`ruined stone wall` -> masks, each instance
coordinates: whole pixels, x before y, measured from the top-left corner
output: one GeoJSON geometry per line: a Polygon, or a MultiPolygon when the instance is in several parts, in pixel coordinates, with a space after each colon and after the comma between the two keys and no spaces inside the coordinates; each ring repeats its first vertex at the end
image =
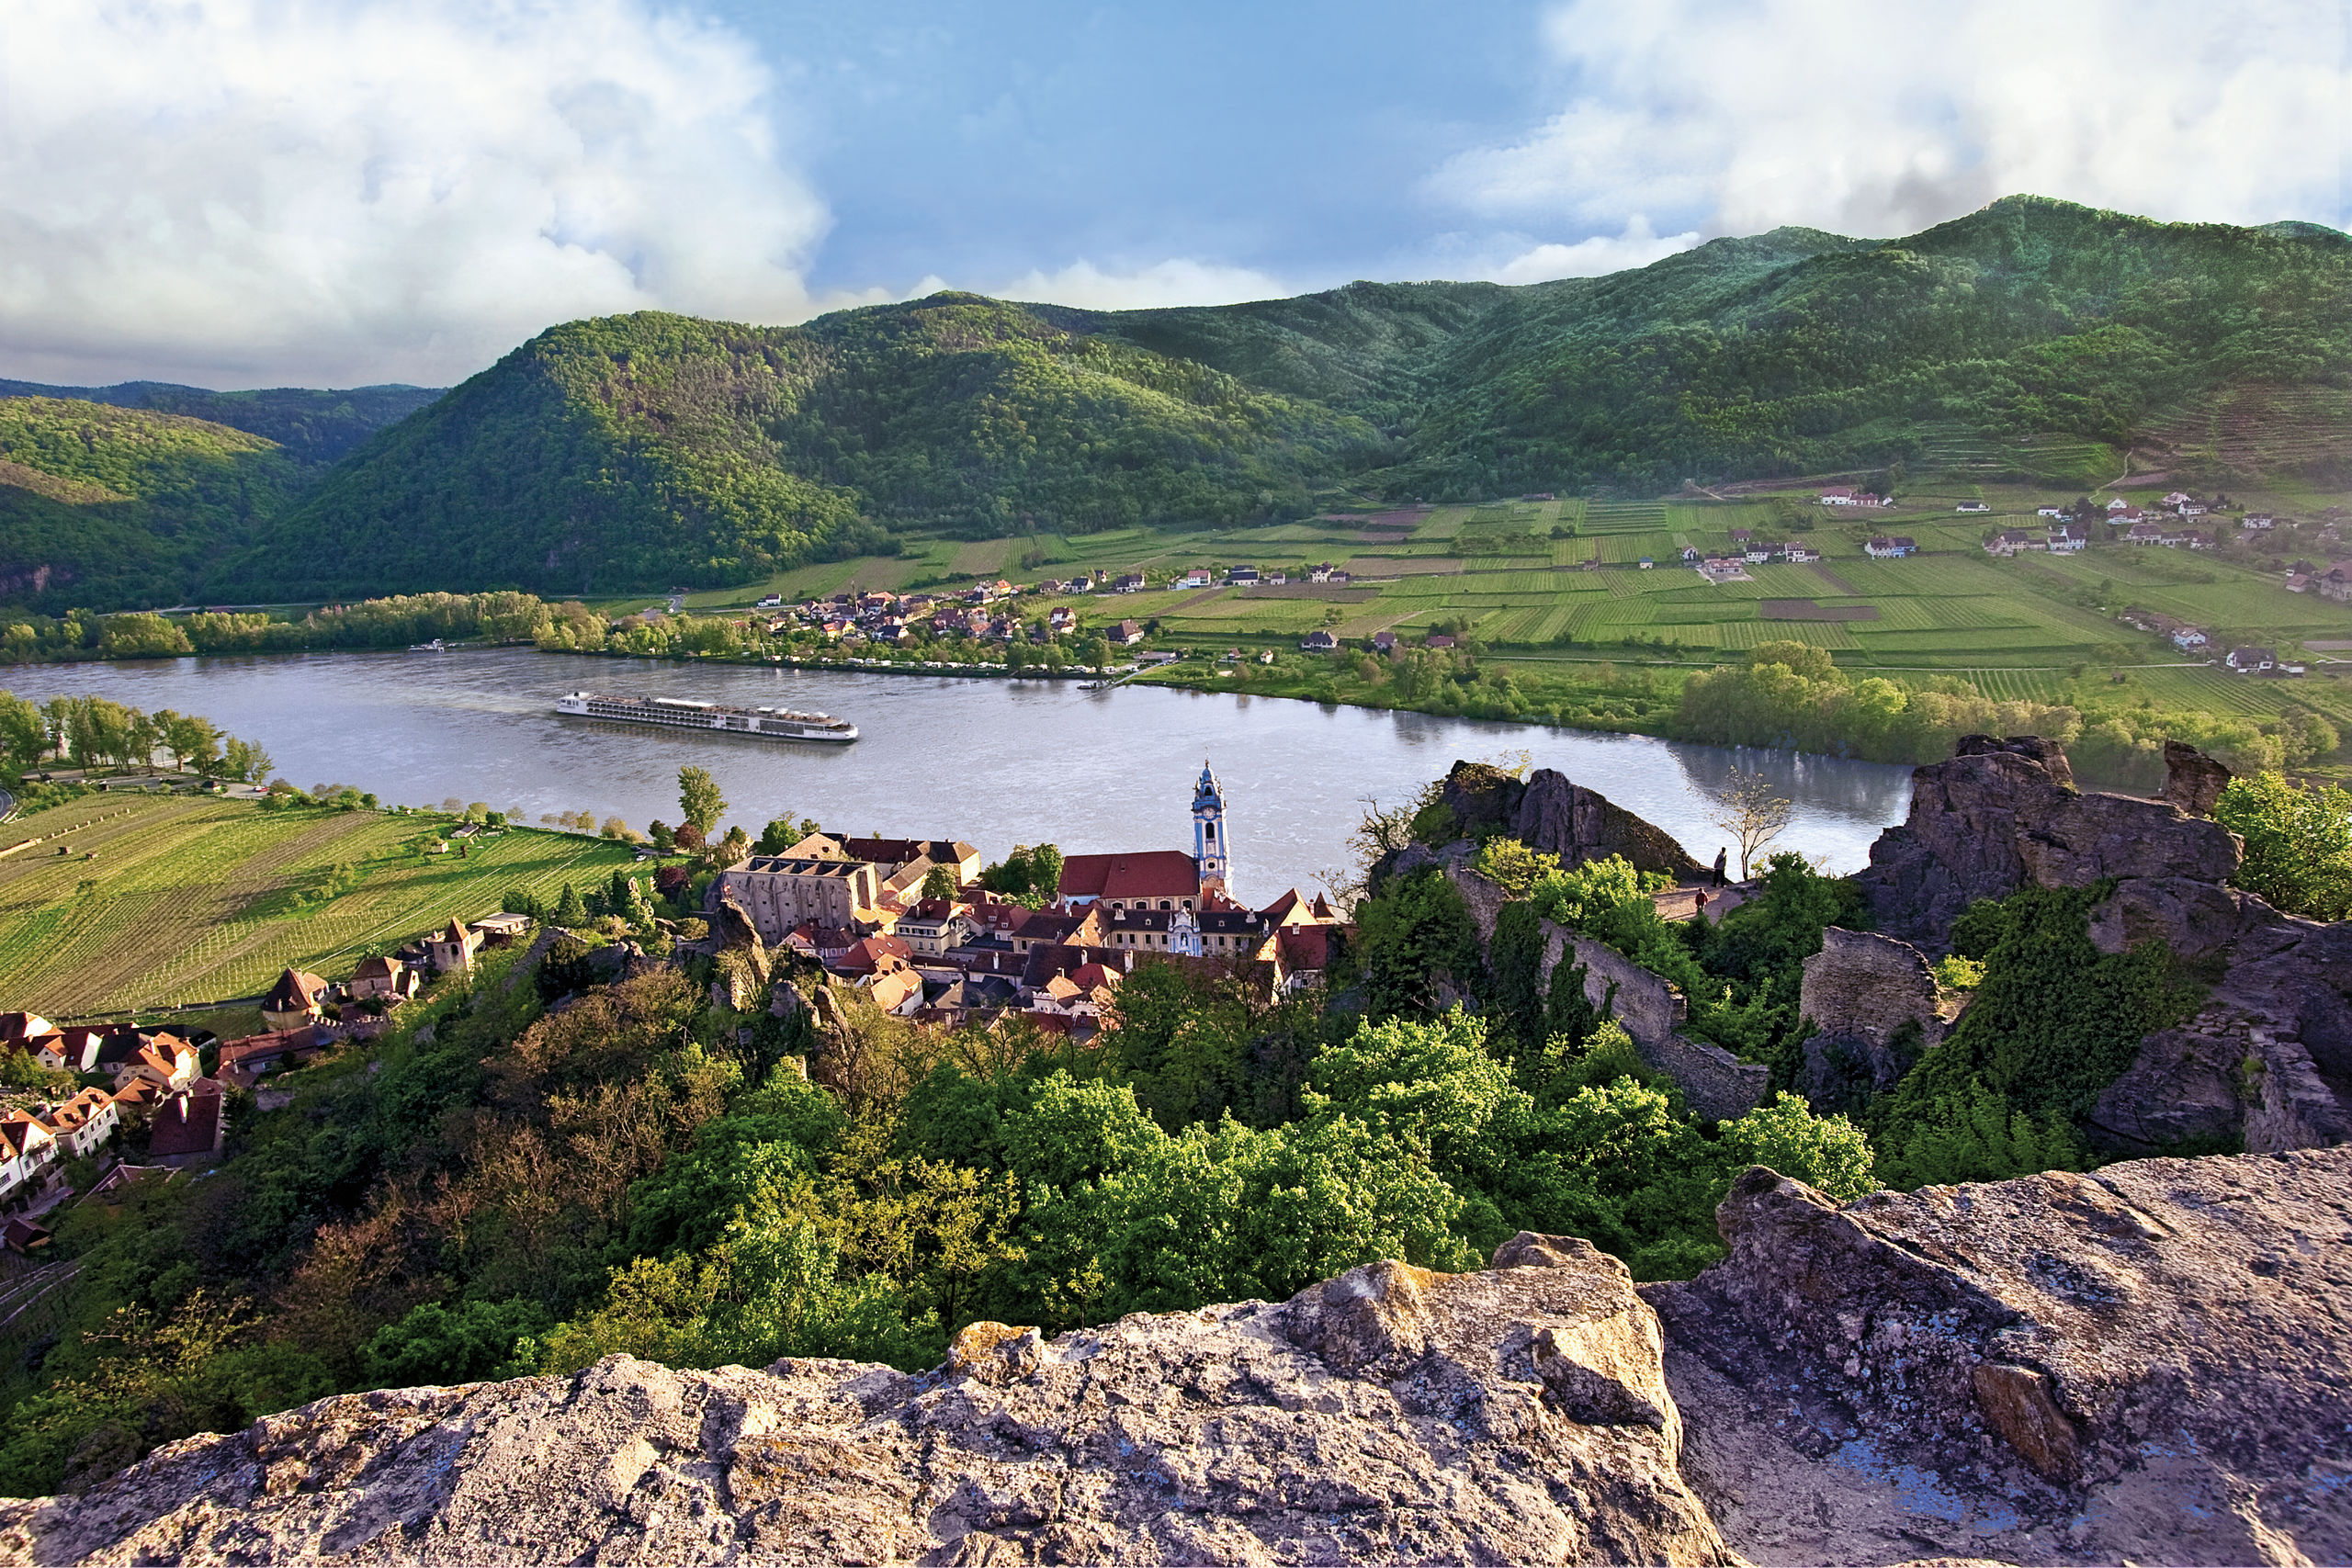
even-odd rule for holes
{"type": "Polygon", "coordinates": [[[1665,979],[1600,942],[1579,937],[1548,920],[1543,927],[1546,943],[1542,973],[1547,987],[1555,967],[1563,962],[1584,966],[1586,998],[1597,1010],[1608,1009],[1632,1038],[1645,1063],[1674,1080],[1695,1112],[1709,1120],[1736,1120],[1760,1103],[1770,1087],[1770,1067],[1744,1061],[1717,1046],[1688,1037],[1679,1032],[1688,1015],[1687,998],[1665,979]]]}
{"type": "Polygon", "coordinates": [[[1824,929],[1822,950],[1804,962],[1800,1010],[1824,1035],[1850,1037],[1883,1045],[1907,1023],[1917,1023],[1928,1046],[1940,1042],[1946,1028],[1938,1011],[1941,993],[1922,953],[1911,944],[1882,935],[1831,927],[1824,929]]]}

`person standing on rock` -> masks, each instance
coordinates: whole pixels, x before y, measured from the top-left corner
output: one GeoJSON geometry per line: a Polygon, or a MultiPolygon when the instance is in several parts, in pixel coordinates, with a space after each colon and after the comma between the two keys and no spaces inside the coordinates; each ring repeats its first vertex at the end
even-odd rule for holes
{"type": "Polygon", "coordinates": [[[1726,886],[1727,848],[1720,848],[1713,863],[1712,886],[1720,887],[1726,886]]]}

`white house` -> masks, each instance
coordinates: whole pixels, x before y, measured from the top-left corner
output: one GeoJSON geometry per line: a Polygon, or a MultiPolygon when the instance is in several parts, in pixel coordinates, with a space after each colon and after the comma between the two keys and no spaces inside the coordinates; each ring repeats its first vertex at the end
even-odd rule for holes
{"type": "Polygon", "coordinates": [[[2206,646],[2209,641],[2208,634],[2193,626],[2183,626],[2174,632],[2171,637],[2173,643],[2183,650],[2187,650],[2206,646]]]}
{"type": "Polygon", "coordinates": [[[1978,500],[1964,502],[1956,506],[1955,511],[1961,513],[1985,513],[1992,510],[1988,502],[1978,500]]]}
{"type": "Polygon", "coordinates": [[[16,1111],[0,1118],[0,1204],[22,1201],[26,1190],[35,1184],[53,1164],[60,1149],[56,1137],[40,1122],[23,1112],[16,1111]]]}
{"type": "Polygon", "coordinates": [[[1865,544],[1865,554],[1874,558],[1891,558],[1909,556],[1917,550],[1915,538],[1905,536],[1874,536],[1865,544]]]}
{"type": "Polygon", "coordinates": [[[1211,571],[1206,568],[1197,568],[1189,569],[1178,585],[1184,588],[1204,588],[1212,585],[1214,580],[1211,571]]]}
{"type": "Polygon", "coordinates": [[[2047,547],[2052,553],[2079,554],[2086,547],[2087,542],[2086,537],[2068,529],[2061,528],[2051,532],[2047,540],[2047,547]]]}

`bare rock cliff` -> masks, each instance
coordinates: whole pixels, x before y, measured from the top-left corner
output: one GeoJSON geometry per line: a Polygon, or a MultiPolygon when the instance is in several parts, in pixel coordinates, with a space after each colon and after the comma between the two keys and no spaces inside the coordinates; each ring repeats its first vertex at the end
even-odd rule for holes
{"type": "Polygon", "coordinates": [[[1759,1167],[1722,1205],[1728,1259],[1688,1284],[1632,1288],[1622,1267],[1579,1240],[1521,1234],[1484,1272],[1450,1276],[1380,1262],[1293,1298],[1147,1316],[1044,1340],[1033,1330],[975,1324],[930,1374],[822,1359],[695,1373],[615,1357],[576,1376],[343,1396],[165,1450],[84,1495],[0,1505],[0,1562],[33,1563],[1423,1562],[1897,1563],[1932,1558],[2039,1562],[2309,1562],[2351,1559],[2352,1149],[2151,1162],[1836,1204],[1759,1167]]]}
{"type": "Polygon", "coordinates": [[[1706,872],[1670,834],[1553,769],[1537,769],[1523,782],[1487,764],[1457,761],[1444,783],[1441,796],[1464,833],[1498,828],[1536,851],[1556,854],[1566,867],[1620,854],[1638,869],[1690,879],[1706,872]]]}

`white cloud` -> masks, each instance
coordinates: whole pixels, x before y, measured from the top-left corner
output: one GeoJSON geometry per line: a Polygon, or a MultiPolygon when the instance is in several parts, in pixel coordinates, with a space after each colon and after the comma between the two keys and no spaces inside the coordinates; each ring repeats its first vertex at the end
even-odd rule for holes
{"type": "Polygon", "coordinates": [[[653,307],[763,321],[797,319],[810,309],[799,269],[829,221],[821,201],[779,161],[768,114],[769,74],[740,36],[628,0],[10,0],[0,91],[0,375],[81,382],[145,375],[219,385],[401,379],[437,384],[473,371],[550,321],[653,307]]]}
{"type": "Polygon", "coordinates": [[[1595,235],[1575,243],[1542,243],[1526,250],[1483,275],[1489,280],[1508,284],[1527,284],[1575,276],[1593,276],[1642,266],[1697,245],[1702,238],[1696,230],[1668,236],[1656,236],[1645,215],[1636,213],[1618,236],[1595,235]]]}
{"type": "Polygon", "coordinates": [[[1102,310],[1137,309],[1225,304],[1282,297],[1293,291],[1268,275],[1252,269],[1212,264],[1187,258],[1171,258],[1140,269],[1120,272],[1106,271],[1083,258],[1052,274],[1035,269],[1018,279],[978,290],[1001,299],[1102,310]]]}
{"type": "Polygon", "coordinates": [[[1575,85],[1560,113],[1522,139],[1455,157],[1432,180],[1437,193],[1487,216],[1589,231],[1644,212],[1713,232],[1746,232],[1792,222],[1879,237],[1951,219],[2001,195],[2028,192],[2169,219],[2259,223],[2293,217],[2340,225],[2352,216],[2346,162],[2352,134],[2352,72],[2346,69],[2347,12],[2339,0],[2262,0],[2221,7],[2201,0],[1577,0],[1550,15],[1545,37],[1575,85]]]}

